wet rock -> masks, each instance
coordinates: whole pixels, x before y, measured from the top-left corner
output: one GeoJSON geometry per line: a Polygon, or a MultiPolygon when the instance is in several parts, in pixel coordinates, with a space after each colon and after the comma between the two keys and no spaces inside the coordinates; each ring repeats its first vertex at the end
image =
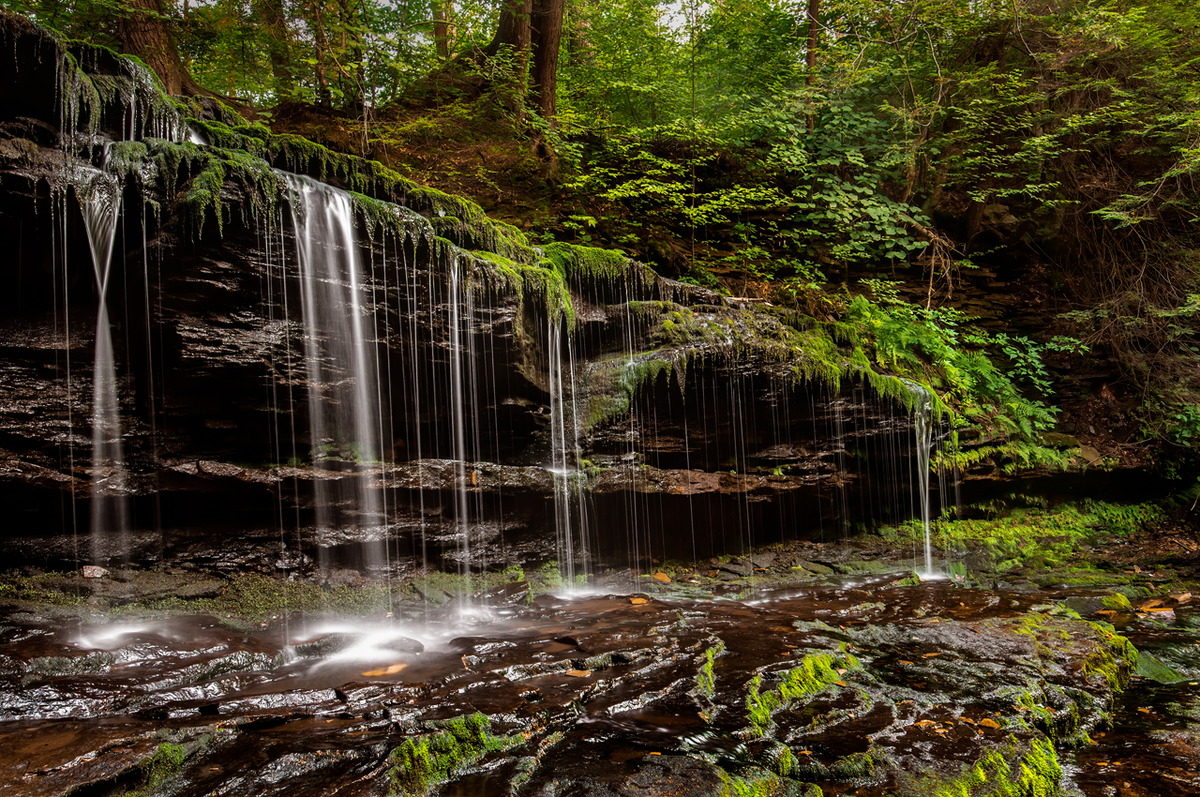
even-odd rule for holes
{"type": "Polygon", "coordinates": [[[301,658],[325,658],[347,649],[360,642],[365,636],[360,633],[349,633],[340,632],[328,634],[310,642],[294,646],[294,653],[301,658]]]}
{"type": "Polygon", "coordinates": [[[109,571],[102,567],[91,565],[86,565],[81,568],[81,573],[84,578],[91,579],[97,579],[108,575],[109,571]]]}
{"type": "Polygon", "coordinates": [[[752,574],[754,570],[754,566],[746,562],[738,561],[726,562],[718,564],[717,568],[721,571],[741,577],[745,577],[752,574]]]}
{"type": "Polygon", "coordinates": [[[830,565],[817,562],[801,560],[798,565],[807,571],[819,575],[832,575],[836,571],[830,565]]]}
{"type": "Polygon", "coordinates": [[[768,553],[755,554],[747,557],[747,561],[755,567],[764,569],[769,568],[776,562],[776,554],[768,553]]]}

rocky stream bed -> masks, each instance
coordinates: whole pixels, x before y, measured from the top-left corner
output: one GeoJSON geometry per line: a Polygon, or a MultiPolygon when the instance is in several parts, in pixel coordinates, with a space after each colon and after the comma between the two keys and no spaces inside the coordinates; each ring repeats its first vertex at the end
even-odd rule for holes
{"type": "MultiPolygon", "coordinates": [[[[846,562],[848,551],[825,549],[827,566],[811,561],[811,545],[663,573],[623,571],[597,577],[587,591],[535,594],[527,580],[498,581],[469,600],[443,598],[433,577],[387,595],[416,595],[371,613],[340,617],[319,607],[262,614],[244,583],[194,574],[115,571],[97,579],[40,575],[41,603],[10,599],[0,620],[0,782],[6,795],[386,795],[719,795],[1187,795],[1199,793],[1200,649],[1190,595],[1170,592],[1146,572],[1118,598],[1113,585],[1065,586],[1015,579],[982,589],[974,579],[919,580],[902,559],[846,562]],[[220,595],[243,607],[243,616],[194,613],[220,595]],[[171,610],[144,608],[169,593],[171,610]],[[44,599],[59,589],[64,606],[44,599]]],[[[363,581],[343,588],[363,593],[381,586],[363,581]]]]}

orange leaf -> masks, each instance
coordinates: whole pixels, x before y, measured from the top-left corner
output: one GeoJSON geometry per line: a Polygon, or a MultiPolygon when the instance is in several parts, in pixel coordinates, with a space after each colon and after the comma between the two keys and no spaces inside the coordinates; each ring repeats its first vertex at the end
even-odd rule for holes
{"type": "Polygon", "coordinates": [[[898,663],[906,665],[914,665],[914,661],[904,660],[899,660],[898,663]]]}
{"type": "Polygon", "coordinates": [[[591,675],[591,670],[581,670],[571,669],[565,671],[565,675],[573,677],[586,677],[591,675]]]}
{"type": "Polygon", "coordinates": [[[639,597],[630,597],[629,599],[631,604],[636,605],[642,605],[648,603],[648,599],[639,597]]]}
{"type": "Polygon", "coordinates": [[[671,580],[669,576],[662,572],[656,572],[652,577],[657,580],[664,583],[671,583],[671,580]]]}
{"type": "Polygon", "coordinates": [[[407,667],[407,663],[396,663],[385,668],[364,672],[362,674],[363,676],[372,677],[395,674],[401,671],[407,667]]]}
{"type": "Polygon", "coordinates": [[[832,683],[842,687],[846,687],[846,683],[840,680],[833,680],[832,683]]]}
{"type": "Polygon", "coordinates": [[[999,724],[993,720],[989,718],[984,718],[978,721],[979,726],[986,727],[996,729],[1001,728],[999,724]]]}
{"type": "Polygon", "coordinates": [[[927,653],[921,655],[926,658],[939,656],[942,654],[939,652],[934,652],[932,653],[927,653]]]}

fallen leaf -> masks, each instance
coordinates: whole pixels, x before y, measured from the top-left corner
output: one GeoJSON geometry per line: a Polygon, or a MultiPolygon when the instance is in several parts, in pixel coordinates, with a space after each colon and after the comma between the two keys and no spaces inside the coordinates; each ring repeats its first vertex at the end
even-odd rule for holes
{"type": "Polygon", "coordinates": [[[1134,572],[1140,574],[1142,571],[1140,567],[1140,566],[1135,565],[1134,568],[1134,572]]]}
{"type": "Polygon", "coordinates": [[[663,572],[656,572],[652,577],[657,580],[664,583],[671,583],[671,578],[663,572]]]}
{"type": "Polygon", "coordinates": [[[976,724],[975,721],[967,717],[959,717],[960,721],[966,723],[973,725],[976,724]]]}
{"type": "Polygon", "coordinates": [[[1181,604],[1190,601],[1192,596],[1190,592],[1186,592],[1170,596],[1170,598],[1181,604]]]}
{"type": "Polygon", "coordinates": [[[661,755],[661,752],[653,751],[652,751],[647,754],[651,755],[661,755]]]}
{"type": "Polygon", "coordinates": [[[993,720],[989,718],[984,718],[978,721],[978,725],[985,727],[996,729],[1000,728],[999,724],[993,720]]]}
{"type": "Polygon", "coordinates": [[[1137,709],[1139,712],[1146,713],[1150,713],[1151,711],[1149,708],[1141,707],[1137,709]]]}
{"type": "Polygon", "coordinates": [[[947,729],[943,728],[935,728],[934,731],[936,733],[943,734],[947,733],[947,729]]]}
{"type": "Polygon", "coordinates": [[[836,668],[835,671],[838,675],[843,675],[848,671],[844,668],[836,668]]]}
{"type": "Polygon", "coordinates": [[[1095,614],[1115,617],[1118,613],[1114,610],[1108,609],[1100,609],[1095,612],[1095,614]]]}
{"type": "Polygon", "coordinates": [[[1171,607],[1162,606],[1146,609],[1145,611],[1149,613],[1153,613],[1168,612],[1173,613],[1174,609],[1171,607]]]}
{"type": "Polygon", "coordinates": [[[918,727],[922,727],[935,726],[939,724],[934,721],[928,720],[922,720],[912,723],[918,727]]]}
{"type": "Polygon", "coordinates": [[[712,570],[707,572],[707,577],[711,578],[715,578],[719,575],[719,571],[717,570],[712,570]]]}
{"type": "Polygon", "coordinates": [[[842,687],[846,687],[846,683],[840,680],[833,680],[832,683],[842,687]]]}
{"type": "Polygon", "coordinates": [[[571,669],[565,671],[565,675],[573,677],[586,677],[591,675],[591,670],[581,670],[571,669]]]}
{"type": "Polygon", "coordinates": [[[921,655],[925,658],[927,658],[939,656],[942,654],[939,652],[934,652],[932,653],[926,653],[921,655]]]}
{"type": "Polygon", "coordinates": [[[1151,599],[1139,605],[1138,608],[1143,611],[1149,611],[1156,607],[1161,606],[1162,601],[1158,599],[1151,599]]]}
{"type": "Polygon", "coordinates": [[[396,663],[385,668],[364,672],[361,674],[364,676],[371,677],[394,674],[402,671],[407,667],[407,663],[396,663]]]}
{"type": "Polygon", "coordinates": [[[813,751],[809,750],[805,749],[806,750],[801,750],[796,754],[807,755],[811,755],[813,751]]]}
{"type": "Polygon", "coordinates": [[[629,599],[631,604],[636,605],[642,605],[648,603],[648,599],[639,597],[630,597],[629,599]]]}

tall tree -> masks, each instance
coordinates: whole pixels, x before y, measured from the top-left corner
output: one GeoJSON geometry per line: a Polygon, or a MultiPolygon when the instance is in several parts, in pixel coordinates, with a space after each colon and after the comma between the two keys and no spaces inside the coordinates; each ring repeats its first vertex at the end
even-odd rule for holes
{"type": "Polygon", "coordinates": [[[564,0],[533,0],[530,23],[533,60],[530,91],[531,99],[544,119],[553,120],[556,114],[557,71],[565,8],[564,0]]]}
{"type": "Polygon", "coordinates": [[[434,16],[433,25],[433,37],[438,58],[443,61],[448,61],[451,53],[454,6],[452,0],[433,0],[432,4],[434,16]]]}
{"type": "Polygon", "coordinates": [[[552,119],[556,111],[557,70],[565,7],[564,0],[505,0],[498,22],[496,34],[484,53],[493,57],[504,49],[510,49],[514,59],[514,77],[520,94],[527,92],[532,104],[544,118],[552,119]]]}
{"type": "Polygon", "coordinates": [[[159,78],[168,93],[195,95],[207,93],[191,76],[183,64],[168,25],[168,18],[161,0],[126,0],[118,26],[118,35],[123,51],[141,58],[159,78]]]}
{"type": "Polygon", "coordinates": [[[255,0],[254,5],[259,14],[261,24],[267,37],[267,47],[272,73],[274,93],[277,99],[286,99],[295,96],[296,90],[293,57],[293,42],[282,0],[255,0]]]}

